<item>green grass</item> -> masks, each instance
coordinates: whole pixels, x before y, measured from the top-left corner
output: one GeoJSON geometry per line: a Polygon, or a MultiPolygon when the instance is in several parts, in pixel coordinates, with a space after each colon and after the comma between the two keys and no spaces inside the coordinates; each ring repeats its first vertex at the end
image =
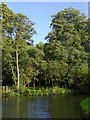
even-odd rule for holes
{"type": "Polygon", "coordinates": [[[85,113],[89,113],[90,115],[90,97],[89,97],[85,99],[80,103],[80,106],[83,107],[81,108],[87,112],[85,113]]]}

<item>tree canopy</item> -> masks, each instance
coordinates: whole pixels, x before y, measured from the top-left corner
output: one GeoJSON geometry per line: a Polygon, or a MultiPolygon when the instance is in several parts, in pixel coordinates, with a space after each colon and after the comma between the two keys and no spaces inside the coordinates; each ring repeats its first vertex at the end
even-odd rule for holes
{"type": "Polygon", "coordinates": [[[17,14],[15,13],[10,9],[9,9],[5,3],[2,3],[1,8],[2,6],[2,17],[1,21],[2,25],[2,55],[3,53],[2,60],[3,64],[2,68],[3,80],[3,85],[11,85],[17,86],[18,90],[21,87],[28,87],[33,86],[35,90],[36,85],[37,86],[46,86],[44,87],[51,86],[57,86],[67,88],[73,88],[77,89],[81,87],[82,89],[82,86],[87,87],[88,81],[88,61],[89,49],[88,28],[88,20],[84,13],[80,13],[80,11],[75,9],[71,7],[58,12],[58,13],[51,16],[52,17],[52,21],[50,25],[52,29],[45,38],[48,41],[45,44],[41,42],[35,46],[33,44],[32,36],[37,33],[36,32],[33,26],[35,23],[30,20],[27,16],[22,14],[22,13],[17,14]]]}

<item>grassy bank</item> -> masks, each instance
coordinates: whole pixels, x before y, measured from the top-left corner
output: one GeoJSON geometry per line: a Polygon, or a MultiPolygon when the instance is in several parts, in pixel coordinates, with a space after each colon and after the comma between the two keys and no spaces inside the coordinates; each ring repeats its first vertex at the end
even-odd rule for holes
{"type": "Polygon", "coordinates": [[[85,99],[80,103],[80,106],[82,109],[83,110],[87,113],[85,114],[90,114],[90,97],[89,97],[85,99]]]}
{"type": "Polygon", "coordinates": [[[41,96],[54,95],[70,95],[74,93],[69,89],[67,89],[56,87],[52,88],[45,88],[47,89],[44,88],[33,90],[33,88],[27,88],[19,89],[18,91],[15,89],[10,90],[9,92],[2,92],[2,96],[41,96]]]}

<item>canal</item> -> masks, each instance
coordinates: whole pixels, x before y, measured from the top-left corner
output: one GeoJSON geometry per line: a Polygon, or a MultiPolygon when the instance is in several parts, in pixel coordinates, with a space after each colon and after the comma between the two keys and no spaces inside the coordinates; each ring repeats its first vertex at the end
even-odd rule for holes
{"type": "Polygon", "coordinates": [[[86,97],[84,96],[24,96],[18,97],[20,96],[13,96],[15,97],[10,97],[2,98],[2,117],[5,118],[81,118],[80,113],[80,102],[86,97]]]}

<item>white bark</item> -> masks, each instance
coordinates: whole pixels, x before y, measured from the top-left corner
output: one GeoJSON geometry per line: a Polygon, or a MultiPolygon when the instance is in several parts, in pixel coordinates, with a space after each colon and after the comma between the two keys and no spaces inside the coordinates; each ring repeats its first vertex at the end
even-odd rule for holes
{"type": "Polygon", "coordinates": [[[17,71],[17,89],[19,89],[19,71],[18,58],[18,50],[16,46],[16,59],[17,71]]]}

